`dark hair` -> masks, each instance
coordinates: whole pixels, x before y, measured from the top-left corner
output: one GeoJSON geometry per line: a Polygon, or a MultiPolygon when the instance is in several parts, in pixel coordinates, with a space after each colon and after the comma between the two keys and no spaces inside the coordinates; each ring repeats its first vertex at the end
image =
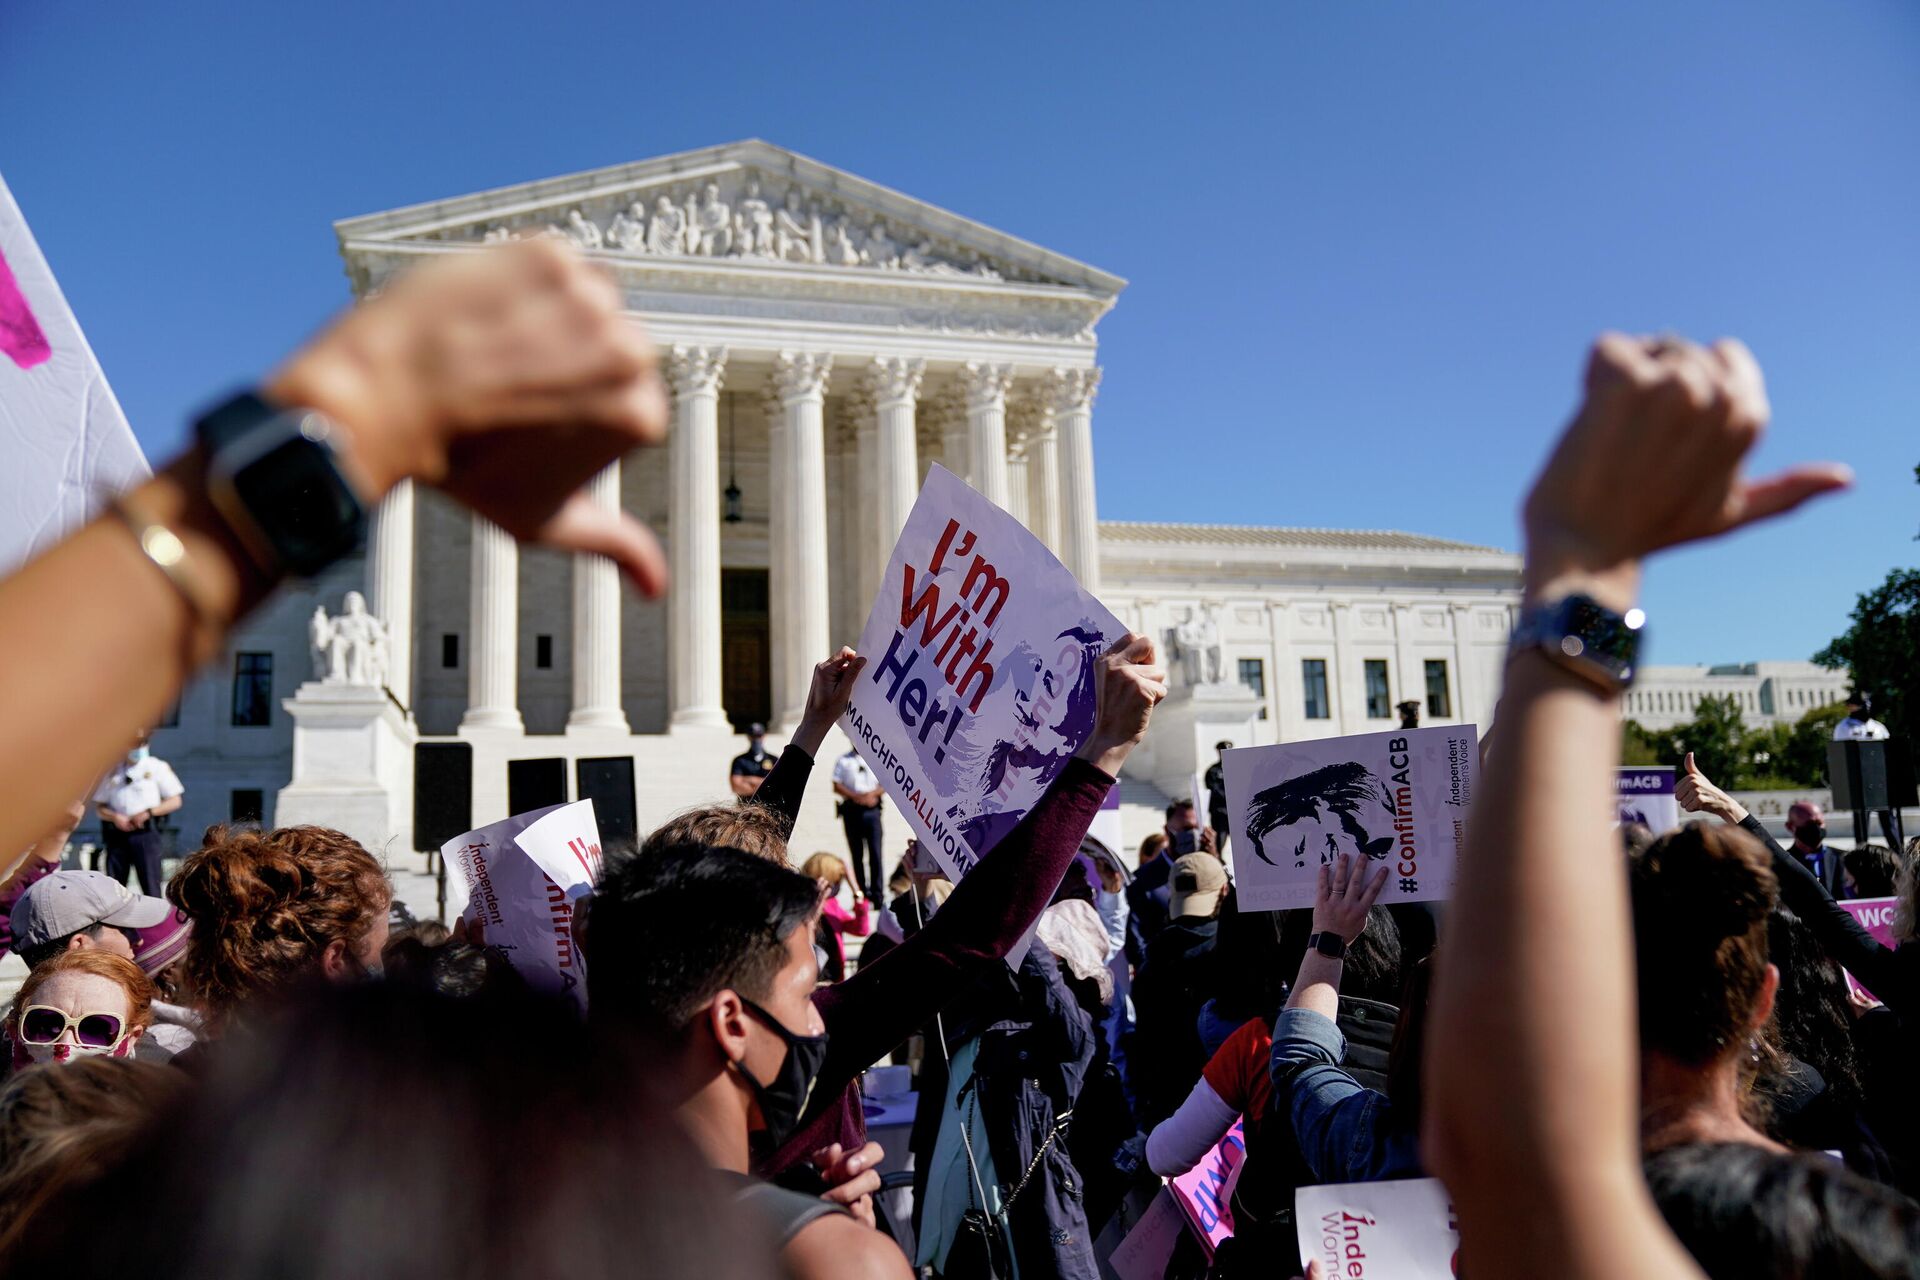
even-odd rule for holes
{"type": "Polygon", "coordinates": [[[654,1037],[671,1037],[681,1032],[721,989],[732,989],[751,999],[763,998],[786,961],[785,940],[795,929],[810,929],[821,903],[818,885],[810,878],[740,849],[689,844],[660,847],[651,837],[640,853],[607,863],[595,890],[584,948],[588,961],[589,1006],[596,1018],[610,1017],[654,1037]]]}
{"type": "Polygon", "coordinates": [[[1229,1021],[1242,1022],[1257,1017],[1274,1020],[1285,998],[1290,980],[1297,971],[1297,961],[1291,969],[1284,963],[1284,912],[1222,910],[1214,947],[1216,983],[1215,996],[1216,1014],[1229,1021]]]}
{"type": "MultiPolygon", "coordinates": [[[[1402,992],[1402,951],[1399,927],[1386,906],[1377,904],[1369,910],[1365,930],[1346,950],[1340,982],[1340,995],[1394,1005],[1402,992]]],[[[1290,979],[1297,973],[1312,931],[1312,908],[1296,908],[1282,913],[1281,971],[1290,979]]]]}
{"type": "Polygon", "coordinates": [[[161,1064],[95,1055],[26,1069],[12,1077],[0,1093],[0,1267],[32,1226],[40,1207],[72,1188],[87,1185],[114,1159],[123,1154],[162,1107],[180,1100],[191,1082],[185,1073],[161,1064]]]}
{"type": "Polygon", "coordinates": [[[1180,813],[1195,811],[1196,806],[1191,798],[1178,798],[1169,802],[1164,811],[1165,822],[1171,823],[1180,813]]]}
{"type": "Polygon", "coordinates": [[[1774,1009],[1774,1037],[1777,1047],[1820,1073],[1834,1101],[1846,1109],[1861,1106],[1864,1096],[1860,1063],[1852,1037],[1852,1024],[1843,972],[1802,918],[1779,906],[1770,914],[1768,932],[1770,955],[1781,976],[1774,1009]]]}
{"type": "Polygon", "coordinates": [[[202,847],[187,858],[166,886],[167,898],[195,923],[184,960],[191,988],[217,1026],[237,1008],[258,996],[282,994],[314,977],[324,951],[336,939],[354,947],[386,915],[393,895],[383,868],[357,841],[337,830],[304,825],[264,831],[249,827],[217,825],[207,830],[202,847]]]}
{"type": "Polygon", "coordinates": [[[1388,1055],[1386,1092],[1392,1104],[1390,1118],[1392,1125],[1402,1133],[1419,1135],[1423,1111],[1423,1080],[1429,1005],[1433,979],[1434,951],[1410,964],[1400,997],[1399,1010],[1388,1055]]]}
{"type": "Polygon", "coordinates": [[[1920,1207],[1897,1192],[1851,1172],[1825,1155],[1776,1153],[1747,1143],[1684,1144],[1663,1150],[1645,1161],[1646,1181],[1661,1212],[1681,1242],[1711,1280],[1892,1280],[1913,1277],[1920,1252],[1920,1207]]]}
{"type": "Polygon", "coordinates": [[[1639,1029],[1642,1049],[1660,1052],[1686,1065],[1703,1066],[1746,1044],[1768,964],[1767,920],[1777,901],[1777,886],[1768,853],[1747,833],[1728,825],[1693,824],[1664,834],[1629,863],[1638,978],[1639,1029]]]}
{"type": "Polygon", "coordinates": [[[1893,896],[1901,862],[1892,850],[1883,845],[1869,843],[1858,846],[1842,855],[1843,866],[1855,883],[1857,897],[1869,898],[1893,896]]]}
{"type": "Polygon", "coordinates": [[[449,941],[435,947],[417,936],[409,936],[384,950],[385,975],[388,979],[452,997],[469,997],[502,990],[516,991],[528,988],[525,980],[501,951],[461,941],[449,941]]]}
{"type": "Polygon", "coordinates": [[[475,1280],[564,1275],[580,1280],[631,1276],[638,1257],[649,1276],[753,1275],[730,1194],[657,1108],[632,1059],[598,1050],[568,1001],[521,992],[455,999],[396,983],[314,990],[283,1016],[209,1046],[204,1084],[96,1184],[49,1207],[20,1255],[21,1275],[37,1266],[82,1275],[221,1280],[268,1275],[296,1280],[391,1280],[456,1271],[475,1280]],[[115,1205],[111,1230],[102,1230],[101,1205],[115,1205]]]}

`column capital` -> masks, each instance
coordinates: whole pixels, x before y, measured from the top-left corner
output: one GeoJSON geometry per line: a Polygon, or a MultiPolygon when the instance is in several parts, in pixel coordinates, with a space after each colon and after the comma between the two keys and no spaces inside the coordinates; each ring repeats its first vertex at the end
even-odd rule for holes
{"type": "Polygon", "coordinates": [[[1055,367],[1046,378],[1048,398],[1055,411],[1064,413],[1090,408],[1102,377],[1101,369],[1094,366],[1074,369],[1055,367]]]}
{"type": "Polygon", "coordinates": [[[970,412],[1004,406],[1006,395],[1012,383],[1012,366],[981,361],[969,361],[959,373],[959,381],[965,396],[966,407],[970,412]]]}
{"type": "Polygon", "coordinates": [[[675,345],[669,353],[666,372],[674,395],[677,399],[695,395],[717,395],[721,387],[723,372],[729,353],[726,347],[713,348],[698,346],[675,345]]]}
{"type": "Polygon", "coordinates": [[[804,400],[819,402],[823,400],[832,365],[832,355],[825,353],[782,350],[777,357],[770,383],[783,404],[804,400]]]}
{"type": "Polygon", "coordinates": [[[925,371],[925,360],[902,357],[875,357],[868,365],[864,380],[865,388],[879,407],[911,403],[918,399],[925,371]]]}
{"type": "Polygon", "coordinates": [[[1054,412],[1050,398],[1030,387],[1023,387],[1019,392],[1010,394],[1007,404],[1007,432],[1010,449],[1024,448],[1028,442],[1052,429],[1054,412]]]}

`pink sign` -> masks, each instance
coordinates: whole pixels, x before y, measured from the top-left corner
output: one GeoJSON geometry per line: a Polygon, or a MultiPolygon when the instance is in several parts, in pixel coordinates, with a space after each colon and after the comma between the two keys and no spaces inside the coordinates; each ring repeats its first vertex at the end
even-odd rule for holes
{"type": "MultiPolygon", "coordinates": [[[[1892,930],[1893,920],[1899,899],[1895,897],[1842,900],[1839,904],[1849,911],[1871,936],[1889,948],[1896,946],[1892,930]]],[[[1846,976],[1850,990],[1871,996],[1849,971],[1846,976]]]]}
{"type": "Polygon", "coordinates": [[[1211,1260],[1220,1241],[1234,1235],[1234,1224],[1230,1204],[1232,1193],[1245,1161],[1244,1117],[1237,1120],[1217,1145],[1188,1172],[1170,1180],[1168,1187],[1211,1260]]]}

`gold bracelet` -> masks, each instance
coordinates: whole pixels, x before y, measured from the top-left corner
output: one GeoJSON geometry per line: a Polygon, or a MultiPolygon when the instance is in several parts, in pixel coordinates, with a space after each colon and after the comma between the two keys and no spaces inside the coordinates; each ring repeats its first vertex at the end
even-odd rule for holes
{"type": "Polygon", "coordinates": [[[159,569],[187,605],[193,617],[196,628],[218,634],[224,624],[209,605],[200,580],[184,542],[172,528],[135,510],[128,494],[120,494],[109,503],[109,508],[127,528],[144,557],[159,569]]]}

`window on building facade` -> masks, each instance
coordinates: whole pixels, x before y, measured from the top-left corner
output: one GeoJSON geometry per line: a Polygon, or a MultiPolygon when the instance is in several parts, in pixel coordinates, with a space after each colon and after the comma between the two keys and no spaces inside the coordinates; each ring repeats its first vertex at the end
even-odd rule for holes
{"type": "Polygon", "coordinates": [[[233,685],[231,722],[234,726],[260,727],[269,725],[272,696],[272,678],[273,656],[270,652],[236,652],[233,685]]]}
{"type": "Polygon", "coordinates": [[[553,662],[553,637],[549,635],[537,635],[536,640],[535,666],[539,669],[551,669],[553,662]]]}
{"type": "Polygon", "coordinates": [[[1302,677],[1304,696],[1304,718],[1311,720],[1323,720],[1331,718],[1327,680],[1326,663],[1325,659],[1303,659],[1302,664],[1302,677]]]}
{"type": "Polygon", "coordinates": [[[1387,719],[1392,717],[1391,698],[1387,660],[1371,659],[1364,662],[1364,671],[1367,717],[1373,719],[1387,719]]]}
{"type": "Polygon", "coordinates": [[[442,669],[457,669],[459,665],[459,635],[450,633],[442,635],[441,658],[442,669]]]}
{"type": "Polygon", "coordinates": [[[260,823],[264,821],[264,794],[261,788],[237,788],[230,791],[230,821],[237,823],[260,823]]]}
{"type": "Polygon", "coordinates": [[[1264,698],[1265,694],[1265,684],[1264,663],[1262,659],[1254,658],[1243,658],[1238,660],[1238,674],[1239,682],[1255,694],[1264,698]]]}
{"type": "Polygon", "coordinates": [[[1424,664],[1426,691],[1426,709],[1429,716],[1441,719],[1452,718],[1452,712],[1446,660],[1428,659],[1424,664]]]}

